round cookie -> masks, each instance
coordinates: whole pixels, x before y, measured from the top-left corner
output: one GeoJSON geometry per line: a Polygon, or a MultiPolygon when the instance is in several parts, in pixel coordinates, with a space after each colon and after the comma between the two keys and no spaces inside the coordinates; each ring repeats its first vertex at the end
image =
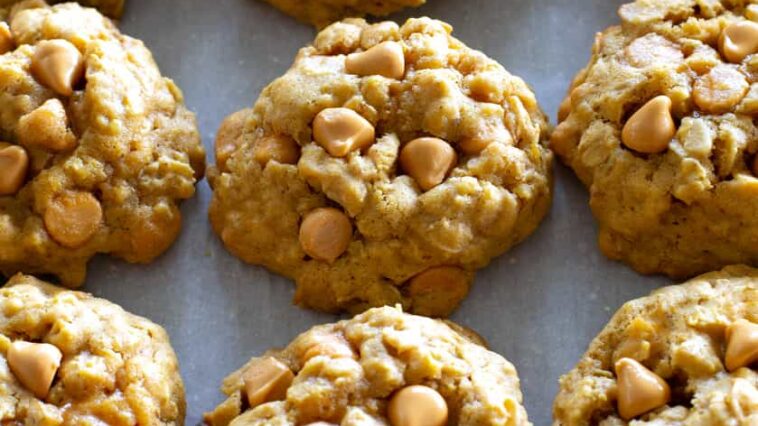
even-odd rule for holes
{"type": "Polygon", "coordinates": [[[516,370],[507,360],[485,348],[475,334],[451,323],[407,314],[396,308],[385,307],[372,309],[350,320],[316,327],[299,336],[284,350],[267,352],[263,357],[255,357],[224,380],[222,388],[228,399],[204,417],[210,426],[295,425],[380,425],[403,426],[420,425],[441,426],[448,425],[530,425],[524,408],[516,370]]]}
{"type": "Polygon", "coordinates": [[[28,276],[15,275],[0,292],[0,403],[4,424],[60,425],[64,424],[153,425],[184,425],[185,406],[184,391],[176,357],[163,328],[145,319],[128,313],[112,303],[84,293],[61,289],[28,276]]]}
{"type": "Polygon", "coordinates": [[[737,263],[758,264],[758,136],[754,118],[758,112],[758,42],[758,5],[747,5],[743,2],[713,2],[646,0],[621,6],[622,24],[597,35],[590,64],[577,75],[559,113],[560,124],[553,133],[550,146],[590,189],[592,210],[599,223],[599,244],[603,253],[613,259],[622,260],[641,273],[663,273],[676,278],[689,277],[737,263]]]}
{"type": "Polygon", "coordinates": [[[721,271],[700,276],[682,285],[663,288],[648,296],[627,303],[617,312],[604,329],[591,343],[587,352],[575,368],[560,379],[560,389],[554,404],[554,425],[623,425],[628,424],[683,425],[754,425],[758,420],[758,299],[758,270],[743,266],[730,266],[721,271]]]}
{"type": "Polygon", "coordinates": [[[249,263],[262,265],[297,281],[297,304],[318,310],[359,312],[369,307],[402,303],[406,311],[431,316],[447,316],[467,294],[474,272],[533,232],[550,206],[552,154],[546,147],[548,126],[532,92],[524,82],[481,53],[468,48],[450,35],[450,25],[425,18],[409,20],[401,28],[389,21],[371,25],[360,19],[339,22],[319,33],[312,46],[302,49],[288,72],[265,89],[253,108],[238,112],[225,119],[216,139],[216,164],[208,176],[214,192],[209,214],[214,229],[232,253],[249,263]]]}
{"type": "Polygon", "coordinates": [[[204,172],[204,153],[194,115],[185,108],[181,92],[171,80],[162,77],[151,55],[141,42],[120,34],[113,24],[93,9],[85,9],[73,2],[49,7],[34,0],[15,4],[0,21],[0,271],[7,276],[17,272],[54,274],[67,286],[75,286],[84,282],[87,261],[97,253],[108,253],[131,262],[147,263],[165,251],[180,233],[181,219],[178,203],[194,194],[194,185],[204,172]]]}
{"type": "Polygon", "coordinates": [[[362,17],[366,15],[385,16],[398,11],[406,7],[417,7],[423,5],[427,0],[374,0],[370,1],[356,0],[266,0],[267,2],[288,14],[303,22],[312,24],[318,28],[322,28],[345,17],[362,17]]]}

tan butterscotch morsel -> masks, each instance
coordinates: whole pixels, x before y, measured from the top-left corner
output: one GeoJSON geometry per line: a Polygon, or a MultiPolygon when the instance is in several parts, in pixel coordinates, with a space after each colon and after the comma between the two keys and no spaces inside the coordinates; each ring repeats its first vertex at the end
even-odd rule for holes
{"type": "Polygon", "coordinates": [[[6,22],[0,22],[0,55],[1,55],[13,49],[14,45],[13,37],[11,33],[10,28],[6,22]]]}
{"type": "Polygon", "coordinates": [[[641,153],[653,154],[665,151],[676,132],[676,127],[671,114],[672,101],[666,96],[658,96],[649,101],[630,117],[623,129],[622,136],[623,143],[629,148],[641,153]]]}
{"type": "Polygon", "coordinates": [[[734,67],[726,65],[717,65],[707,74],[698,78],[693,88],[693,97],[697,106],[706,112],[716,114],[726,113],[736,106],[743,98],[749,89],[749,85],[744,75],[734,67]]]}
{"type": "Polygon", "coordinates": [[[400,163],[404,171],[416,181],[423,191],[427,191],[438,185],[444,181],[448,174],[456,164],[457,160],[457,156],[454,149],[445,141],[437,138],[425,137],[413,140],[404,146],[400,154],[400,163]]]}
{"type": "Polygon", "coordinates": [[[248,368],[243,377],[248,403],[252,408],[264,403],[284,399],[288,389],[294,378],[293,372],[284,364],[278,360],[272,357],[267,357],[252,365],[248,368]]]}
{"type": "Polygon", "coordinates": [[[306,215],[300,227],[299,238],[301,246],[304,252],[315,259],[331,263],[344,253],[350,242],[353,230],[350,220],[343,212],[334,208],[319,208],[306,215]]]}
{"type": "Polygon", "coordinates": [[[590,344],[586,352],[572,370],[561,377],[559,391],[553,406],[553,426],[646,424],[671,426],[676,425],[708,426],[751,425],[758,412],[758,400],[750,396],[758,397],[758,369],[755,363],[758,343],[758,324],[753,322],[758,315],[758,269],[736,265],[697,277],[687,282],[658,289],[647,296],[625,303],[590,344]]]}
{"type": "Polygon", "coordinates": [[[84,74],[84,61],[81,52],[72,44],[66,40],[59,39],[57,40],[46,40],[39,43],[32,59],[31,69],[34,76],[39,82],[63,96],[71,96],[76,85],[84,74]]]}
{"type": "Polygon", "coordinates": [[[749,321],[744,319],[741,319],[727,326],[726,332],[727,348],[726,346],[725,365],[729,371],[733,371],[743,367],[747,367],[758,361],[758,324],[749,321]]]}
{"type": "Polygon", "coordinates": [[[443,426],[447,424],[448,416],[448,407],[444,398],[435,390],[427,386],[415,385],[404,388],[394,394],[390,402],[388,408],[388,416],[392,426],[443,426]]]}
{"type": "Polygon", "coordinates": [[[309,341],[302,343],[303,352],[299,355],[300,362],[305,363],[317,356],[327,356],[331,358],[353,357],[355,355],[349,344],[341,337],[329,334],[319,335],[314,333],[313,335],[308,337],[309,341]]]}
{"type": "Polygon", "coordinates": [[[671,396],[670,387],[664,380],[634,359],[628,358],[623,358],[615,363],[618,386],[618,407],[619,413],[623,419],[630,420],[649,411],[659,408],[667,404],[671,396]]]}
{"type": "Polygon", "coordinates": [[[747,56],[758,52],[758,23],[750,21],[737,21],[724,28],[719,39],[719,48],[723,56],[729,61],[733,63],[740,63],[747,56]]]}
{"type": "Polygon", "coordinates": [[[472,281],[470,274],[458,267],[450,266],[432,267],[412,277],[408,284],[408,294],[416,301],[414,308],[418,314],[430,316],[445,316],[451,313],[446,311],[443,307],[449,305],[451,301],[458,303],[464,299],[468,293],[472,281]]]}
{"type": "Polygon", "coordinates": [[[391,41],[386,41],[376,45],[363,52],[353,53],[347,56],[345,64],[347,73],[363,76],[378,75],[393,79],[401,79],[405,71],[405,59],[402,45],[397,42],[391,41]]]}
{"type": "Polygon", "coordinates": [[[53,239],[63,246],[71,248],[78,248],[91,239],[97,232],[102,222],[103,212],[99,201],[90,192],[67,192],[54,199],[48,206],[44,214],[45,227],[53,239]]]}
{"type": "Polygon", "coordinates": [[[228,116],[223,120],[215,139],[214,148],[216,163],[220,168],[225,168],[228,159],[238,148],[242,143],[241,137],[244,127],[245,122],[251,113],[251,109],[243,109],[228,116]]]}
{"type": "Polygon", "coordinates": [[[293,139],[287,136],[280,135],[264,136],[254,142],[253,151],[253,156],[257,162],[264,166],[270,161],[276,161],[282,164],[296,164],[300,155],[300,147],[293,139]]]}
{"type": "Polygon", "coordinates": [[[375,129],[368,121],[355,111],[347,108],[328,108],[321,111],[315,118],[313,124],[313,139],[331,155],[335,157],[344,157],[352,151],[362,149],[372,144],[375,138],[375,129]]]}
{"type": "MultiPolygon", "coordinates": [[[[499,355],[486,349],[475,333],[451,322],[407,314],[398,307],[382,307],[369,310],[348,320],[317,326],[295,338],[285,349],[267,351],[263,357],[255,357],[223,380],[222,390],[229,398],[203,417],[209,426],[246,425],[264,426],[279,425],[317,426],[353,425],[368,426],[479,426],[488,425],[531,426],[523,405],[517,373],[514,367],[499,355]],[[295,376],[279,399],[269,399],[265,402],[253,401],[248,405],[243,400],[251,393],[244,378],[251,369],[258,370],[262,362],[279,364],[268,377],[277,377],[291,370],[295,376]],[[352,347],[353,357],[315,356],[303,361],[302,356],[317,341],[331,340],[352,347]]],[[[272,379],[260,380],[268,384],[272,379]]]]}
{"type": "Polygon", "coordinates": [[[0,196],[12,195],[19,191],[25,181],[29,165],[29,158],[27,152],[20,146],[11,145],[0,142],[0,196]]]}
{"type": "Polygon", "coordinates": [[[77,143],[77,139],[68,126],[68,120],[66,112],[63,105],[60,100],[56,98],[52,98],[47,101],[41,106],[29,113],[21,117],[16,132],[21,144],[28,147],[34,147],[52,151],[64,151],[69,150],[75,147],[77,143]]]}
{"type": "Polygon", "coordinates": [[[36,397],[42,399],[46,398],[61,362],[62,358],[62,352],[55,346],[44,343],[33,343],[21,341],[16,341],[11,344],[6,356],[9,367],[21,384],[31,391],[36,397]]]}

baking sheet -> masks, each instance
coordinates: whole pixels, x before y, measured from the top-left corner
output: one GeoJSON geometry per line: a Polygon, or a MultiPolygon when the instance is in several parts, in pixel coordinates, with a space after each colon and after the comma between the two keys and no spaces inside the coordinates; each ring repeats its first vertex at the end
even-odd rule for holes
{"type": "MultiPolygon", "coordinates": [[[[527,410],[534,425],[550,425],[552,404],[559,376],[573,367],[591,339],[624,301],[643,295],[667,281],[659,277],[641,277],[624,265],[606,260],[597,250],[595,225],[589,209],[587,192],[569,170],[558,164],[553,211],[534,235],[479,273],[475,287],[453,319],[479,332],[489,341],[491,349],[507,357],[519,369],[527,410]]],[[[183,205],[184,227],[180,238],[167,254],[151,265],[131,265],[104,256],[93,260],[85,289],[166,326],[180,360],[188,401],[187,425],[199,424],[203,413],[224,399],[218,389],[223,377],[249,358],[270,348],[285,345],[295,336],[315,324],[337,320],[332,316],[302,310],[291,305],[294,287],[288,280],[244,263],[227,253],[211,229],[206,217],[211,191],[204,180],[198,186],[198,195],[183,205]]],[[[313,39],[314,30],[285,16],[264,3],[253,0],[130,0],[121,27],[124,32],[145,41],[165,74],[174,78],[183,90],[189,107],[196,112],[206,148],[211,151],[214,133],[225,115],[252,104],[262,88],[288,68],[298,49],[313,39]]],[[[572,77],[586,63],[595,32],[618,22],[616,11],[622,0],[430,0],[426,6],[391,17],[396,20],[425,15],[447,21],[455,27],[455,35],[470,46],[483,51],[534,86],[543,109],[553,117],[572,77]]]]}

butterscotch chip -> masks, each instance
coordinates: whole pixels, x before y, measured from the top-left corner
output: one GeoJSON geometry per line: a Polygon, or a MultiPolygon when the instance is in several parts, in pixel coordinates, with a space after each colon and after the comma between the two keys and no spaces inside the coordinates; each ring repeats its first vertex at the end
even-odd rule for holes
{"type": "Polygon", "coordinates": [[[393,41],[387,41],[378,44],[362,52],[353,53],[347,56],[345,65],[347,73],[363,76],[380,75],[388,78],[401,79],[405,71],[405,60],[402,46],[398,43],[393,41]]]}
{"type": "Polygon", "coordinates": [[[444,321],[404,313],[398,308],[384,307],[371,309],[349,320],[318,326],[302,334],[282,350],[268,351],[264,357],[255,357],[224,380],[222,390],[229,398],[204,417],[210,426],[226,426],[230,424],[289,424],[313,426],[355,425],[428,426],[462,425],[497,425],[530,426],[524,406],[516,370],[509,362],[482,346],[467,333],[459,333],[460,326],[450,326],[444,321]],[[341,341],[345,339],[358,350],[351,356],[339,357],[317,356],[304,363],[298,360],[313,347],[314,342],[341,341]],[[261,383],[277,390],[276,397],[259,398],[261,383]],[[239,403],[252,394],[257,397],[248,404],[239,403]]]}
{"type": "Polygon", "coordinates": [[[70,129],[66,111],[60,100],[54,98],[48,100],[41,106],[20,118],[16,132],[20,143],[25,146],[54,151],[64,151],[72,149],[77,145],[77,139],[70,129]]]}
{"type": "Polygon", "coordinates": [[[75,86],[83,76],[85,70],[83,56],[75,46],[66,40],[59,39],[57,40],[46,40],[39,43],[32,59],[31,68],[32,73],[39,82],[63,96],[71,96],[75,86]]]}
{"type": "Polygon", "coordinates": [[[632,358],[623,358],[615,363],[618,391],[618,412],[623,419],[629,420],[653,410],[657,409],[667,404],[671,397],[671,391],[669,385],[660,377],[632,358]]]}
{"type": "Polygon", "coordinates": [[[0,22],[0,55],[1,55],[13,49],[14,43],[10,28],[6,22],[0,22]]]}
{"type": "Polygon", "coordinates": [[[560,379],[559,391],[553,406],[554,425],[650,423],[655,424],[743,424],[758,412],[755,404],[742,404],[745,395],[758,395],[758,372],[754,363],[758,338],[754,320],[758,318],[755,303],[758,299],[758,270],[745,266],[730,266],[721,271],[706,274],[682,284],[662,288],[645,297],[625,303],[593,341],[574,369],[560,379]]]}
{"type": "Polygon", "coordinates": [[[294,377],[292,371],[284,364],[272,357],[267,357],[249,366],[243,375],[243,379],[245,386],[245,391],[249,405],[254,408],[263,403],[284,399],[294,377]]]}
{"type": "Polygon", "coordinates": [[[754,323],[744,319],[741,319],[729,325],[726,330],[726,343],[725,364],[728,370],[733,371],[739,368],[750,366],[758,361],[758,323],[754,323]]]}
{"type": "Polygon", "coordinates": [[[33,343],[21,341],[17,341],[12,343],[6,355],[8,366],[21,384],[34,394],[38,398],[43,399],[47,397],[50,388],[61,362],[62,354],[58,348],[52,345],[43,343],[33,343]]]}
{"type": "Polygon", "coordinates": [[[129,314],[117,305],[85,293],[62,289],[29,276],[17,274],[0,291],[0,356],[3,372],[0,384],[2,400],[14,402],[3,408],[3,422],[10,425],[73,425],[96,424],[118,425],[131,424],[160,425],[184,425],[185,401],[184,390],[177,360],[166,333],[162,328],[146,319],[129,314]]]}
{"type": "Polygon", "coordinates": [[[665,96],[659,96],[649,101],[633,114],[624,126],[622,132],[622,141],[624,145],[638,152],[651,154],[665,151],[676,132],[676,127],[671,114],[671,100],[665,96]]]}
{"type": "Polygon", "coordinates": [[[319,33],[311,46],[302,49],[288,72],[265,88],[252,109],[244,113],[244,126],[222,126],[217,140],[242,142],[227,144],[234,166],[220,164],[208,175],[213,192],[209,215],[213,228],[233,254],[250,263],[261,265],[296,281],[295,303],[316,310],[359,312],[373,306],[400,304],[413,312],[434,316],[448,316],[464,298],[477,270],[533,232],[549,208],[552,154],[547,148],[548,124],[528,86],[491,59],[452,38],[450,25],[427,18],[411,19],[401,26],[391,22],[371,24],[356,18],[333,24],[319,33]],[[435,285],[410,284],[412,277],[445,264],[464,276],[435,285]],[[327,221],[324,215],[309,216],[323,208],[336,213],[327,221]],[[279,151],[281,160],[271,161],[279,151]]]}
{"type": "Polygon", "coordinates": [[[639,0],[623,5],[618,12],[623,22],[598,34],[588,66],[580,71],[570,87],[574,109],[566,102],[559,113],[561,121],[551,135],[551,147],[589,189],[592,212],[597,221],[599,248],[608,258],[623,261],[642,274],[664,274],[679,280],[735,264],[758,265],[758,198],[754,196],[758,183],[751,171],[758,128],[754,119],[756,99],[754,62],[758,41],[755,37],[754,6],[743,2],[713,2],[708,6],[694,1],[639,0]]]}
{"type": "Polygon", "coordinates": [[[95,9],[81,7],[80,3],[120,9],[121,0],[95,0],[49,5],[44,1],[26,0],[12,3],[0,1],[0,45],[5,43],[8,28],[12,37],[9,51],[0,53],[0,110],[3,140],[14,147],[0,152],[0,225],[0,274],[7,276],[22,271],[54,276],[65,286],[78,286],[84,282],[88,260],[97,254],[112,254],[130,262],[148,263],[169,248],[181,230],[180,202],[194,195],[195,183],[203,177],[205,156],[194,115],[184,106],[182,93],[169,78],[162,76],[144,44],[121,34],[113,22],[95,9]],[[84,205],[59,196],[86,192],[84,205]],[[100,219],[110,211],[111,220],[100,219]]]}
{"type": "Polygon", "coordinates": [[[707,74],[698,79],[693,88],[693,97],[695,102],[703,111],[716,114],[729,112],[743,99],[749,88],[746,78],[739,70],[728,66],[720,65],[715,67],[707,74]]]}
{"type": "Polygon", "coordinates": [[[26,178],[29,164],[29,159],[25,150],[21,147],[0,142],[0,196],[10,195],[14,195],[20,190],[24,183],[26,178]]]}
{"type": "Polygon", "coordinates": [[[96,234],[102,223],[103,212],[100,203],[92,194],[84,192],[75,192],[64,194],[54,199],[48,206],[44,215],[45,226],[51,237],[61,245],[71,248],[76,248],[86,243],[96,234]]]}
{"type": "Polygon", "coordinates": [[[402,389],[396,392],[390,401],[388,408],[388,416],[392,425],[403,426],[443,426],[447,424],[448,418],[448,407],[444,398],[435,390],[426,386],[414,385],[402,389]]]}

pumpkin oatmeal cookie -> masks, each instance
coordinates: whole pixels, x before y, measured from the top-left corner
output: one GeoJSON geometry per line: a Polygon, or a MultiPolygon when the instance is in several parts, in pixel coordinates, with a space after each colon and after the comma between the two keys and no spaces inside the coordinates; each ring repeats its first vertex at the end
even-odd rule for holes
{"type": "Polygon", "coordinates": [[[423,17],[407,21],[402,27],[389,21],[371,25],[358,18],[337,23],[320,32],[312,45],[301,50],[290,70],[264,90],[254,107],[233,114],[223,122],[216,139],[216,162],[209,179],[214,192],[209,214],[213,227],[231,253],[252,264],[262,265],[297,281],[297,304],[318,310],[359,312],[373,306],[402,304],[408,312],[433,316],[448,316],[466,295],[476,271],[532,233],[550,207],[552,153],[546,148],[548,125],[529,86],[483,54],[468,48],[452,36],[450,25],[423,17]]]}

